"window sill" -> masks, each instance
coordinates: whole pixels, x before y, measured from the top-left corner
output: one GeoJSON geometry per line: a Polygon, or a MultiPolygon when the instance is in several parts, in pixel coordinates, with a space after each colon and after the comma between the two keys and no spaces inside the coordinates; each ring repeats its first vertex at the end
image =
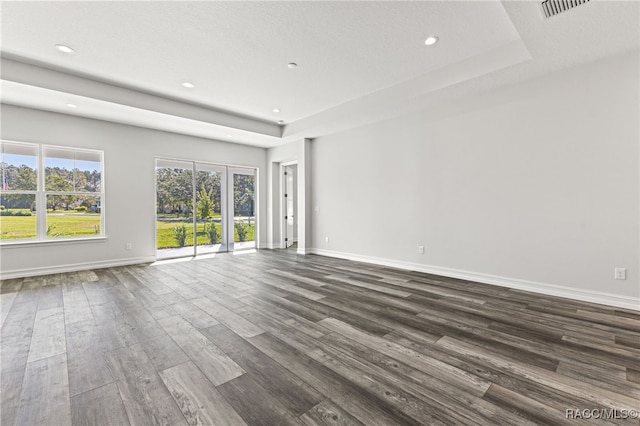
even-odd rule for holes
{"type": "Polygon", "coordinates": [[[0,242],[0,248],[20,248],[36,246],[61,245],[81,243],[102,242],[106,242],[107,238],[106,236],[101,236],[99,237],[69,238],[54,240],[49,240],[17,241],[10,241],[0,242]]]}

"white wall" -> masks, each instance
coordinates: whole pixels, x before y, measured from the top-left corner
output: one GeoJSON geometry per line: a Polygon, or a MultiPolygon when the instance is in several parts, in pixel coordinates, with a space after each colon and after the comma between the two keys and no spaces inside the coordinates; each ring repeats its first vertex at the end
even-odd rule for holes
{"type": "Polygon", "coordinates": [[[370,261],[599,302],[640,309],[639,260],[639,72],[637,52],[569,70],[442,107],[316,139],[312,143],[312,191],[313,251],[323,254],[370,261]],[[627,281],[613,280],[614,267],[627,267],[627,281]],[[425,254],[418,254],[418,245],[425,245],[425,254]]]}
{"type": "MultiPolygon", "coordinates": [[[[155,255],[155,157],[158,156],[259,168],[259,196],[266,193],[266,149],[226,143],[78,117],[6,105],[2,105],[2,139],[97,149],[105,152],[105,193],[106,230],[108,238],[104,241],[44,244],[1,248],[0,270],[4,277],[45,272],[57,269],[66,270],[89,265],[102,265],[130,263],[152,260],[155,255]],[[125,250],[126,242],[131,242],[134,248],[129,251],[125,250]]],[[[259,241],[266,240],[266,202],[258,198],[258,215],[259,241]]]]}

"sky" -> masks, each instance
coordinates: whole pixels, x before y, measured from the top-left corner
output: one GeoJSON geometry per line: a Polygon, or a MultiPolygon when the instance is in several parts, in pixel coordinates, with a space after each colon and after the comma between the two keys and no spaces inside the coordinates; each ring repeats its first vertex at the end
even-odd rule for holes
{"type": "MultiPolygon", "coordinates": [[[[36,156],[3,153],[2,156],[2,162],[5,162],[10,165],[20,166],[25,165],[33,169],[36,169],[36,156]]],[[[58,167],[63,169],[72,170],[74,167],[74,160],[68,159],[49,157],[45,157],[45,167],[58,167]]],[[[75,167],[82,171],[100,171],[100,162],[80,160],[75,160],[75,167]]]]}

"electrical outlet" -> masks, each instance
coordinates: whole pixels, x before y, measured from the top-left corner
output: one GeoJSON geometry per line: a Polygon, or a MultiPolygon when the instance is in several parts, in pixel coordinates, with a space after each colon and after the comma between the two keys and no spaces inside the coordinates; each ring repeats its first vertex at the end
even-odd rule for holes
{"type": "Polygon", "coordinates": [[[132,250],[132,243],[128,242],[130,243],[126,243],[126,247],[125,245],[126,250],[132,250]]]}
{"type": "Polygon", "coordinates": [[[329,238],[327,235],[325,238],[325,242],[328,243],[329,243],[329,238]]]}
{"type": "Polygon", "coordinates": [[[615,268],[614,271],[614,278],[617,280],[626,280],[626,269],[624,268],[615,268]]]}
{"type": "Polygon", "coordinates": [[[424,246],[418,246],[418,253],[420,254],[424,254],[424,246]]]}

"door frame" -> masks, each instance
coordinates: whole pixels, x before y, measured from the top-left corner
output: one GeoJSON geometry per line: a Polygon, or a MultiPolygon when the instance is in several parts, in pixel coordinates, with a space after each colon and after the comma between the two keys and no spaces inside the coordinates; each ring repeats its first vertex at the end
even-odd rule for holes
{"type": "Polygon", "coordinates": [[[257,222],[258,214],[257,210],[258,206],[257,198],[258,190],[258,168],[236,166],[227,166],[226,174],[227,186],[227,200],[226,204],[227,208],[226,212],[227,216],[226,220],[227,226],[227,252],[233,252],[245,250],[250,250],[250,248],[235,250],[235,232],[234,183],[233,174],[240,174],[254,177],[254,203],[253,207],[254,219],[254,249],[258,249],[258,226],[257,222]]]}
{"type": "MultiPolygon", "coordinates": [[[[160,156],[155,156],[153,160],[154,161],[153,174],[154,188],[153,219],[154,241],[154,256],[158,262],[157,252],[158,254],[157,219],[157,167],[158,161],[172,161],[188,163],[192,164],[193,199],[192,204],[193,213],[194,233],[193,254],[190,256],[173,256],[160,259],[161,260],[168,260],[192,257],[193,258],[197,257],[196,216],[196,196],[197,188],[195,188],[197,164],[213,166],[218,166],[226,169],[221,184],[221,203],[224,203],[224,197],[223,193],[227,190],[227,211],[234,209],[228,206],[230,197],[232,207],[233,205],[233,186],[232,179],[229,180],[230,170],[235,169],[254,170],[254,235],[255,249],[259,249],[259,210],[260,206],[259,201],[260,194],[259,187],[259,183],[260,167],[250,166],[226,164],[176,157],[160,156]],[[229,188],[231,188],[231,195],[229,196],[229,188]],[[226,179],[227,185],[222,184],[226,179]]],[[[233,253],[233,241],[227,241],[226,250],[217,253],[233,253]]],[[[221,230],[225,236],[224,223],[221,230]]],[[[211,253],[203,253],[205,256],[211,253]]],[[[233,218],[231,220],[233,224],[233,218]]],[[[231,232],[233,232],[233,226],[231,232]]]]}
{"type": "MultiPolygon", "coordinates": [[[[297,166],[296,175],[296,187],[298,188],[298,192],[300,191],[299,180],[299,173],[298,160],[283,162],[279,164],[279,181],[280,215],[279,223],[281,224],[280,229],[280,243],[279,245],[281,249],[286,249],[285,237],[286,233],[286,220],[284,219],[286,210],[286,201],[284,196],[286,187],[286,184],[284,176],[284,171],[285,167],[295,165],[297,166]]],[[[294,202],[298,203],[298,195],[296,192],[294,202]]],[[[299,228],[297,231],[299,236],[299,228]]]]}
{"type": "Polygon", "coordinates": [[[228,224],[224,221],[227,210],[229,210],[227,193],[228,191],[228,167],[224,165],[204,162],[194,161],[194,171],[193,175],[194,191],[194,221],[196,225],[194,228],[194,256],[212,254],[212,252],[199,253],[197,241],[197,205],[198,199],[197,194],[199,190],[196,185],[197,183],[197,175],[198,171],[215,171],[220,173],[220,185],[221,233],[221,250],[213,253],[220,253],[229,252],[228,231],[228,224]],[[207,167],[213,170],[205,170],[198,168],[199,165],[207,167]]]}

